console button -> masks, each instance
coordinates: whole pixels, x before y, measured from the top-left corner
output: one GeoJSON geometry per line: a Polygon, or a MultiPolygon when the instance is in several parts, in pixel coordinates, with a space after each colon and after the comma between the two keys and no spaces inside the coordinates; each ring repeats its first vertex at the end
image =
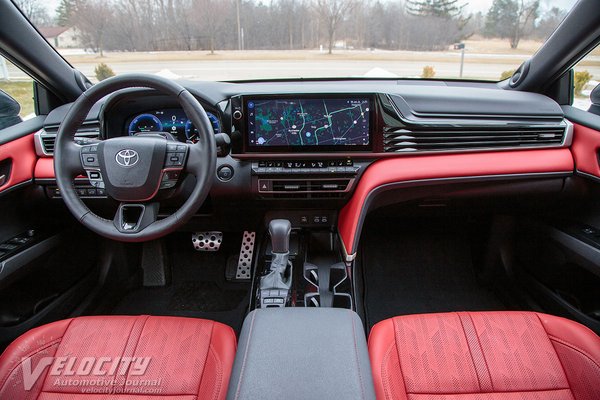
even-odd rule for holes
{"type": "Polygon", "coordinates": [[[262,192],[268,192],[272,191],[272,181],[270,180],[259,180],[258,183],[259,191],[262,192]]]}
{"type": "Polygon", "coordinates": [[[225,182],[231,180],[234,174],[234,172],[233,168],[228,165],[224,165],[219,168],[217,172],[217,176],[220,180],[225,182]]]}

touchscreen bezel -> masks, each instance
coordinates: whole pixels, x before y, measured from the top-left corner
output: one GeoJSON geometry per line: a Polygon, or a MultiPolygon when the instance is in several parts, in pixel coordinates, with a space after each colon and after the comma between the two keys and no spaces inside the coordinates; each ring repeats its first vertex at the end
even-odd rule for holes
{"type": "Polygon", "coordinates": [[[358,93],[346,94],[348,93],[340,94],[306,93],[302,94],[264,95],[243,96],[242,103],[245,129],[244,142],[245,152],[264,153],[318,153],[327,152],[338,153],[361,152],[371,151],[373,147],[373,133],[375,121],[375,97],[371,94],[358,93]],[[315,100],[326,99],[339,100],[362,99],[368,100],[369,104],[369,130],[368,135],[369,141],[368,145],[312,145],[268,146],[254,145],[250,143],[248,103],[264,100],[276,100],[278,99],[285,100],[308,99],[315,100]]]}

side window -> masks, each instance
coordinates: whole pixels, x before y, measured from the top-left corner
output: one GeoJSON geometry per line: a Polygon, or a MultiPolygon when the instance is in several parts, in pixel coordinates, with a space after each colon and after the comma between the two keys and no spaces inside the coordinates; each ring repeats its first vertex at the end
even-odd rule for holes
{"type": "Polygon", "coordinates": [[[33,80],[25,73],[9,61],[0,56],[0,130],[35,116],[33,86],[33,80]]]}
{"type": "Polygon", "coordinates": [[[600,107],[600,45],[580,61],[574,68],[574,95],[573,106],[586,111],[600,107]],[[595,103],[596,107],[591,107],[595,103]]]}

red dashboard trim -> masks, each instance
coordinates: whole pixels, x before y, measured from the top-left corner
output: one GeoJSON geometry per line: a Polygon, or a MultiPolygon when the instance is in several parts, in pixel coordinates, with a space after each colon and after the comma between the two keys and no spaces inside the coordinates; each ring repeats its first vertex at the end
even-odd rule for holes
{"type": "Polygon", "coordinates": [[[6,183],[0,187],[1,192],[19,184],[25,182],[32,180],[34,168],[37,158],[35,151],[34,140],[34,135],[30,134],[4,144],[0,145],[0,161],[10,160],[11,164],[10,174],[6,183]]]}
{"type": "Polygon", "coordinates": [[[361,213],[366,212],[365,203],[370,193],[379,187],[388,184],[433,179],[475,177],[480,176],[529,174],[534,173],[572,173],[574,169],[573,157],[568,147],[558,149],[528,150],[496,152],[416,156],[404,156],[379,160],[370,165],[361,177],[351,198],[341,211],[338,220],[338,230],[348,255],[353,255],[356,251],[355,235],[360,228],[361,220],[361,213]]]}
{"type": "Polygon", "coordinates": [[[580,124],[574,123],[574,134],[572,147],[572,151],[577,171],[583,172],[592,175],[596,177],[600,177],[600,165],[599,161],[600,145],[600,132],[594,129],[586,127],[580,124]]]}
{"type": "Polygon", "coordinates": [[[55,174],[54,169],[53,158],[39,158],[36,164],[34,174],[35,179],[55,179],[55,174]]]}

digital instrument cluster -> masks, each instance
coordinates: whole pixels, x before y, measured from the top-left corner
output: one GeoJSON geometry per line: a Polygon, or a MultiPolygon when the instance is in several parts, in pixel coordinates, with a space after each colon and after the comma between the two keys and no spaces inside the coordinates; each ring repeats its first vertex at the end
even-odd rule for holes
{"type": "MultiPolygon", "coordinates": [[[[149,111],[132,117],[128,122],[128,134],[131,136],[141,133],[154,132],[163,132],[171,134],[181,141],[195,143],[198,139],[198,130],[182,109],[173,108],[171,109],[161,109],[149,111]]],[[[221,122],[217,116],[207,111],[207,115],[210,121],[215,134],[221,133],[221,122]]]]}

